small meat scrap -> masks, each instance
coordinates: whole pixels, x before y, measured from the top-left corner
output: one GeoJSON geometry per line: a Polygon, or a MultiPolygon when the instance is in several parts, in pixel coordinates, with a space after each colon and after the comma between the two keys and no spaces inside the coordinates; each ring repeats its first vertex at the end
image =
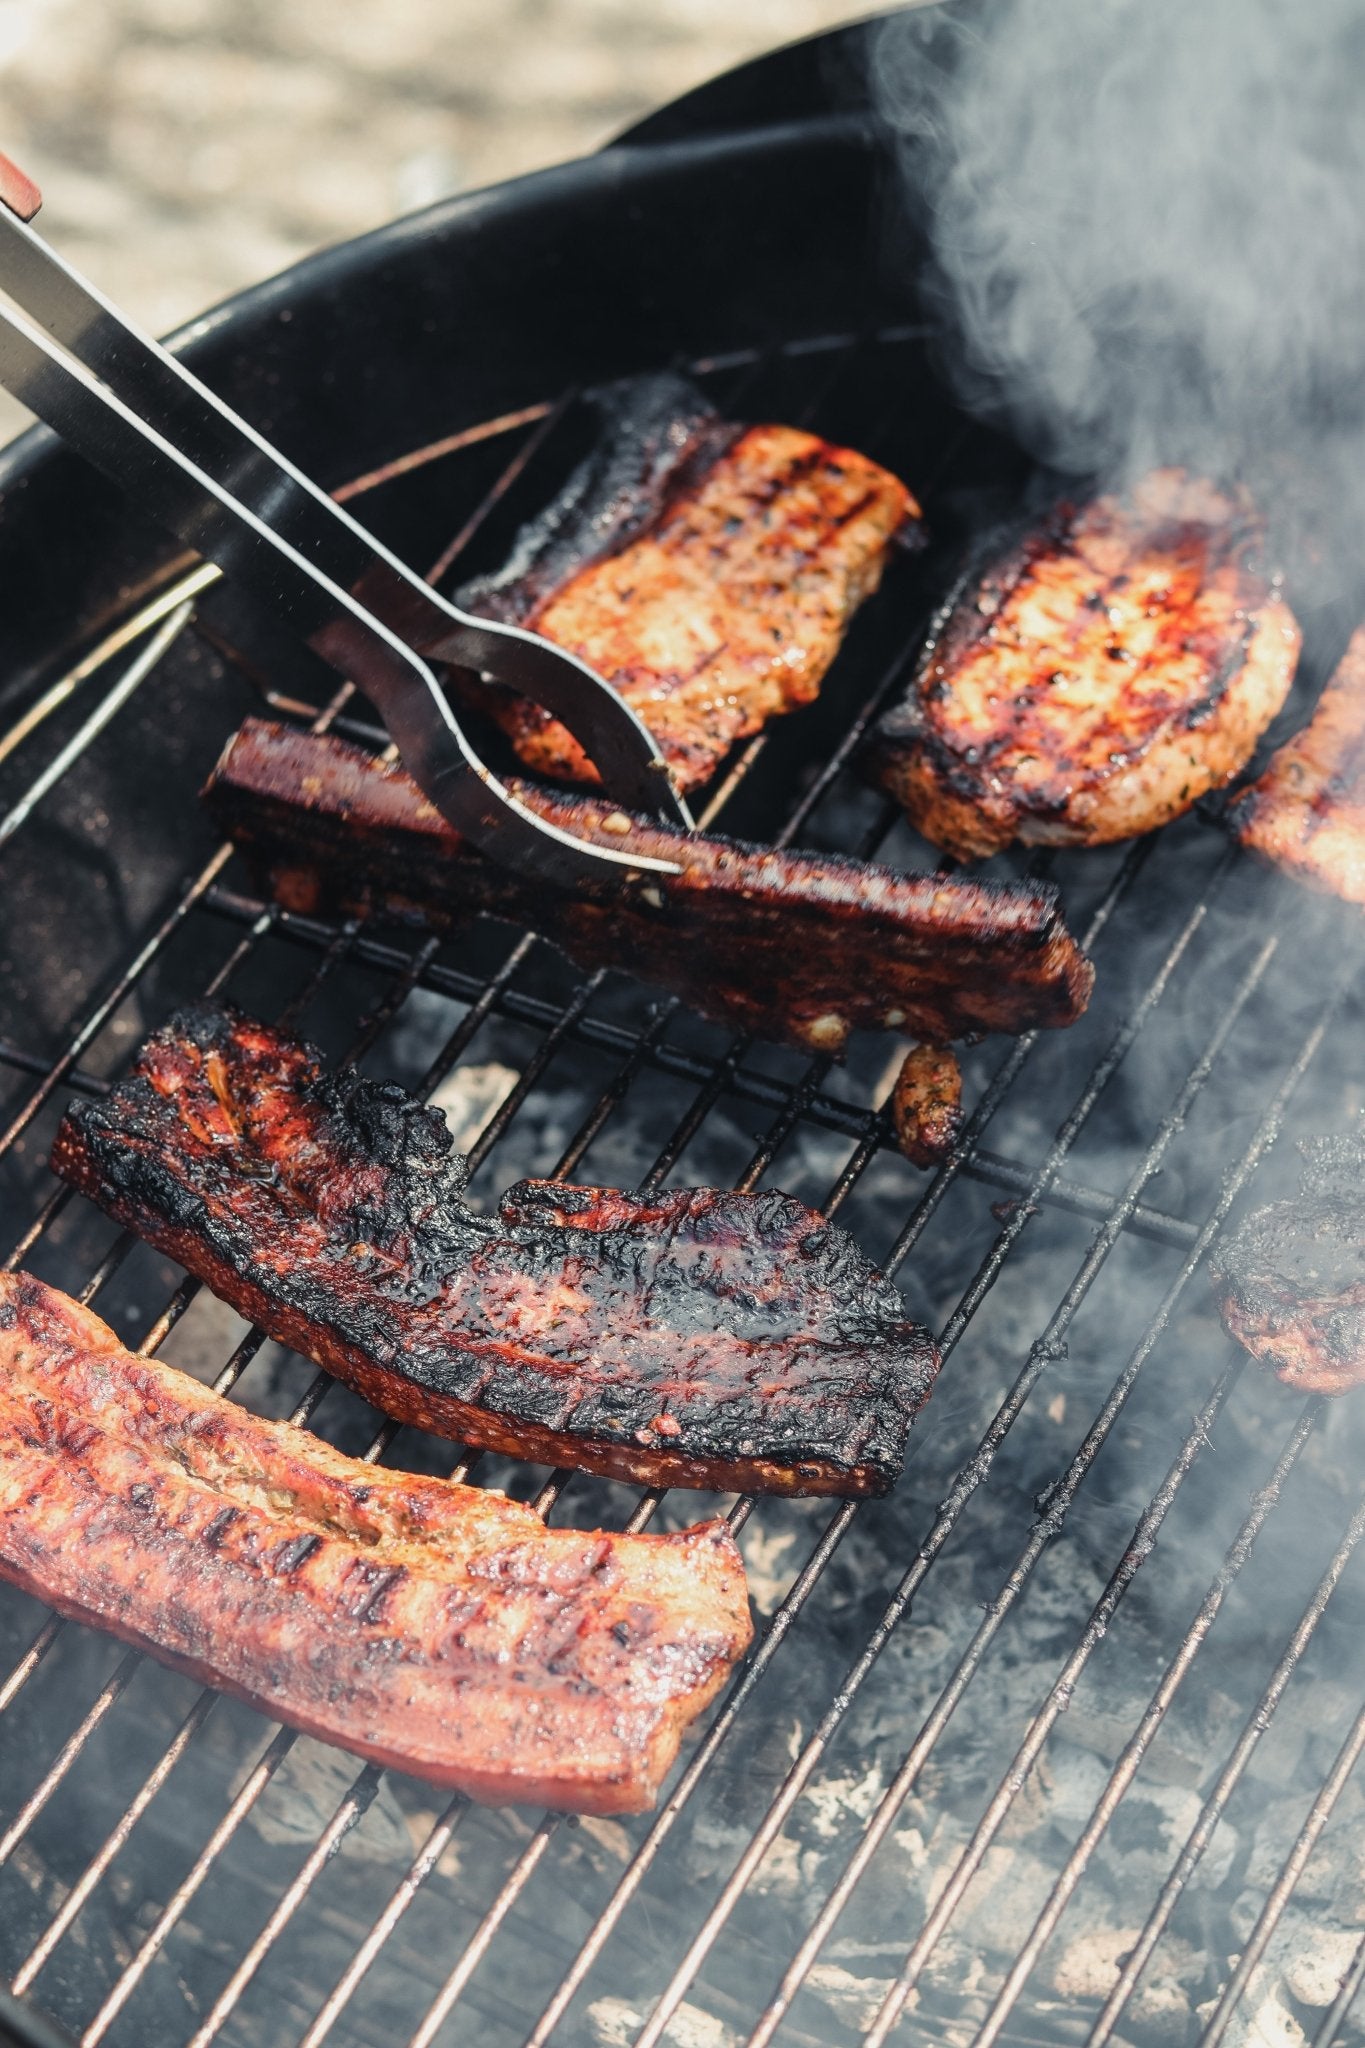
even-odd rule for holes
{"type": "Polygon", "coordinates": [[[962,1128],[962,1075],[956,1058],[948,1048],[922,1044],[909,1050],[899,1072],[892,1099],[892,1115],[901,1151],[915,1165],[928,1169],[948,1156],[962,1128]]]}
{"type": "Polygon", "coordinates": [[[103,1628],[165,1663],[326,1741],[488,1803],[530,1802],[597,1814],[640,1811],[653,1803],[687,1726],[715,1695],[752,1637],[742,1564],[732,1537],[719,1520],[663,1535],[548,1528],[533,1510],[498,1493],[348,1459],[304,1429],[264,1419],[209,1391],[181,1372],[126,1351],[98,1316],[23,1273],[0,1275],[0,1575],[67,1616],[103,1628]]]}
{"type": "Polygon", "coordinates": [[[663,988],[721,1024],[815,1052],[840,1056],[854,1029],[902,1031],[938,1042],[972,1033],[1066,1026],[1085,1010],[1094,971],[1065,925],[1055,889],[897,871],[840,857],[765,848],[652,823],[591,796],[572,797],[517,784],[517,794],[547,819],[580,838],[677,861],[682,871],[644,887],[610,884],[567,897],[484,857],[454,832],[403,773],[333,735],[310,735],[250,719],[231,742],[203,794],[216,823],[243,851],[262,885],[288,909],[308,914],[381,915],[448,931],[481,913],[539,931],[585,970],[614,966],[663,988]]]}
{"type": "Polygon", "coordinates": [[[1307,1140],[1299,1146],[1305,1160],[1298,1199],[1271,1204],[1253,1213],[1216,1249],[1209,1268],[1226,1331],[1290,1387],[1307,1393],[1340,1394],[1365,1381],[1365,1125],[1350,1133],[1307,1140]]]}
{"type": "Polygon", "coordinates": [[[911,1421],[931,1389],[939,1360],[931,1336],[908,1317],[900,1294],[845,1233],[787,1195],[692,1189],[645,1193],[527,1181],[512,1188],[490,1218],[465,1203],[466,1162],[454,1153],[444,1117],[391,1084],[324,1068],[315,1049],[232,1010],[201,1006],[183,1011],[144,1045],[131,1075],[103,1101],[72,1103],[55,1139],[53,1169],[277,1339],[311,1357],[389,1415],[472,1445],[645,1483],[793,1494],[880,1495],[899,1475],[911,1421]]]}
{"type": "Polygon", "coordinates": [[[1245,763],[1291,687],[1300,643],[1299,628],[1262,564],[1263,525],[1246,495],[1175,469],[1153,471],[1131,489],[1060,508],[965,584],[946,612],[904,700],[880,722],[870,750],[870,770],[930,840],[961,859],[994,854],[1011,843],[1094,845],[1149,831],[1183,814],[1204,793],[1227,782],[1245,763]]]}
{"type": "MultiPolygon", "coordinates": [[[[607,387],[594,395],[607,455],[594,450],[557,503],[522,532],[502,573],[465,586],[457,596],[466,609],[527,626],[582,658],[617,688],[644,720],[683,790],[707,781],[736,741],[760,731],[768,719],[814,700],[856,608],[877,588],[891,541],[919,526],[919,509],[907,488],[875,461],[783,424],[738,427],[719,420],[684,380],[660,376],[607,387]]],[[[558,779],[595,784],[598,774],[570,733],[540,708],[509,695],[495,711],[526,769],[558,779]]]]}
{"type": "Polygon", "coordinates": [[[1365,627],[1358,628],[1305,728],[1274,753],[1265,772],[1229,806],[1228,819],[1242,844],[1310,889],[1336,895],[1351,903],[1365,906],[1365,627]]]}

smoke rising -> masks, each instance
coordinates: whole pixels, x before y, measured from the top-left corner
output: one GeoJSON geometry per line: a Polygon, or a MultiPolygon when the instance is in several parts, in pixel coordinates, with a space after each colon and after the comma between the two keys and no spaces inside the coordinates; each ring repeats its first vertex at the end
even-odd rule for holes
{"type": "Polygon", "coordinates": [[[932,244],[927,286],[956,382],[973,408],[1005,419],[1033,453],[1059,468],[1121,479],[1157,460],[1172,460],[1265,485],[1287,464],[1304,496],[1332,505],[1356,552],[1365,497],[1365,13],[1356,0],[997,0],[988,8],[936,9],[883,24],[874,41],[878,101],[898,132],[932,244]]]}

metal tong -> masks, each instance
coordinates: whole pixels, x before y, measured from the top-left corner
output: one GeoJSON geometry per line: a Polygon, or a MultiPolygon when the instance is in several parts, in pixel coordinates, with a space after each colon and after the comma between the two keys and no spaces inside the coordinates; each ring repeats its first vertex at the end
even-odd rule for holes
{"type": "Polygon", "coordinates": [[[0,293],[0,383],[183,541],[272,606],[290,630],[363,691],[381,713],[407,771],[448,822],[498,861],[561,886],[679,873],[678,864],[582,841],[538,816],[499,781],[470,746],[428,662],[447,663],[508,685],[558,718],[579,740],[617,802],[692,829],[692,821],[645,726],[615,690],[576,657],[525,629],[475,618],[446,601],[158,344],[141,334],[28,225],[42,201],[37,187],[0,155],[0,293]]]}

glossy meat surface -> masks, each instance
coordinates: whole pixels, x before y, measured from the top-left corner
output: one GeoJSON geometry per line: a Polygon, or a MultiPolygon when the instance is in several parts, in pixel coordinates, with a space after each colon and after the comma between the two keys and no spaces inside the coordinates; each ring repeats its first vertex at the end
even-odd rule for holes
{"type": "Polygon", "coordinates": [[[1290,1387],[1304,1392],[1339,1394],[1365,1382],[1365,1139],[1359,1129],[1349,1134],[1312,1140],[1300,1146],[1306,1160],[1298,1199],[1274,1203],[1252,1213],[1216,1250],[1209,1269],[1225,1329],[1290,1387]]]}
{"type": "Polygon", "coordinates": [[[912,1048],[903,1063],[892,1094],[892,1115],[901,1151],[916,1165],[928,1169],[948,1156],[962,1129],[962,1073],[953,1052],[943,1047],[925,1045],[912,1048]]]}
{"type": "Polygon", "coordinates": [[[1230,805],[1228,817],[1243,845],[1285,871],[1305,887],[1365,906],[1365,629],[1359,628],[1322,695],[1307,726],[1274,753],[1265,772],[1230,805]]]}
{"type": "Polygon", "coordinates": [[[1246,499],[1177,470],[1153,471],[1130,491],[1063,507],[963,588],[947,614],[904,701],[881,721],[870,752],[873,772],[931,841],[962,858],[990,855],[1018,839],[1028,843],[1097,844],[1148,831],[1175,818],[1241,768],[1290,689],[1299,648],[1298,626],[1259,563],[1262,527],[1246,499]]]}
{"type": "Polygon", "coordinates": [[[490,1803],[525,1801],[594,1813],[634,1812],[652,1804],[687,1725],[717,1692],[751,1636],[742,1562],[722,1522],[703,1523],[672,1536],[548,1529],[532,1510],[492,1491],[397,1472],[345,1457],[303,1429],[259,1418],[167,1366],[129,1354],[99,1317],[28,1275],[0,1275],[0,1573],[40,1599],[323,1739],[490,1803]]]}
{"type": "Polygon", "coordinates": [[[481,912],[539,931],[583,968],[618,967],[675,994],[706,1017],[771,1040],[837,1056],[854,1029],[894,1030],[937,1042],[981,1031],[1017,1032],[1072,1023],[1088,1002],[1094,972],[1063,923],[1055,890],[1045,885],[1012,887],[933,875],[910,875],[844,858],[767,849],[647,823],[592,797],[568,798],[523,785],[517,792],[547,817],[583,837],[683,861],[683,872],[652,887],[565,898],[490,862],[460,840],[404,775],[332,735],[310,736],[252,719],[231,742],[204,795],[216,820],[244,851],[265,887],[290,909],[310,913],[381,914],[448,929],[481,912]]]}
{"type": "Polygon", "coordinates": [[[72,1104],[54,1144],[53,1168],[271,1334],[340,1376],[385,1413],[470,1444],[652,1484],[853,1495],[884,1492],[899,1474],[910,1422],[931,1388],[938,1357],[928,1333],[908,1318],[900,1295],[846,1234],[786,1195],[684,1190],[649,1195],[523,1181],[489,1219],[464,1203],[465,1163],[453,1150],[444,1118],[393,1085],[323,1068],[312,1048],[237,1013],[203,1006],[182,1012],[144,1046],[133,1072],[105,1102],[72,1104]]]}
{"type": "MultiPolygon", "coordinates": [[[[647,379],[644,403],[629,383],[597,395],[603,433],[616,442],[612,485],[574,480],[571,503],[552,524],[553,548],[541,520],[519,538],[508,572],[460,591],[465,607],[523,623],[580,656],[617,687],[644,719],[683,790],[708,780],[735,742],[815,697],[857,606],[878,586],[890,541],[918,523],[919,509],[906,487],[872,460],[789,425],[761,425],[742,430],[698,414],[696,393],[676,379],[647,379]],[[649,480],[633,489],[627,519],[618,514],[620,467],[649,480]],[[647,493],[654,495],[653,517],[642,517],[647,493]]],[[[509,696],[496,713],[528,770],[558,779],[594,784],[597,773],[567,730],[539,708],[509,696]]]]}

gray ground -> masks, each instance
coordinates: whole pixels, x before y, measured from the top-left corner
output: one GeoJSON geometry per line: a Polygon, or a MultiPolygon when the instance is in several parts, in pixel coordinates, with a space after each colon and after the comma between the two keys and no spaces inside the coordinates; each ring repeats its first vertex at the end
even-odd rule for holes
{"type": "MultiPolygon", "coordinates": [[[[869,10],[855,0],[0,0],[0,146],[45,188],[42,225],[51,240],[146,326],[163,333],[242,285],[271,274],[308,251],[445,196],[585,152],[645,111],[751,54],[869,10]]],[[[0,441],[23,419],[0,394],[0,441]]]]}

